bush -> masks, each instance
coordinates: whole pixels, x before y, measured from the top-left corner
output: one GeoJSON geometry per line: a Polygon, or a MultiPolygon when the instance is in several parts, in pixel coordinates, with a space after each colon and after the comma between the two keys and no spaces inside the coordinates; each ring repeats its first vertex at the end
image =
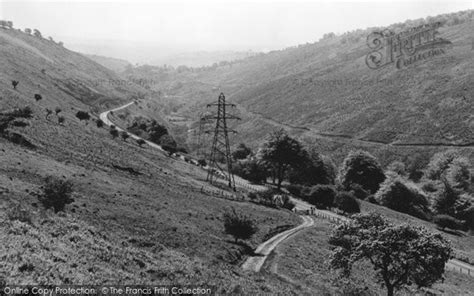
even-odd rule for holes
{"type": "Polygon", "coordinates": [[[388,165],[387,170],[390,171],[394,172],[399,175],[401,176],[405,176],[407,172],[406,173],[406,168],[404,163],[400,161],[395,161],[388,165]]]}
{"type": "Polygon", "coordinates": [[[360,213],[360,205],[356,198],[355,197],[351,192],[342,191],[337,193],[335,199],[334,203],[337,208],[345,213],[349,213],[351,214],[356,213],[360,213]]]}
{"type": "Polygon", "coordinates": [[[130,137],[128,133],[125,131],[124,130],[121,134],[121,137],[123,141],[125,141],[130,137]]]}
{"type": "Polygon", "coordinates": [[[373,194],[378,190],[380,185],[385,179],[384,173],[380,165],[375,157],[368,153],[363,151],[357,151],[355,152],[350,152],[344,161],[341,169],[339,173],[339,181],[344,190],[350,190],[351,184],[357,184],[361,185],[363,189],[373,194]]]}
{"type": "Polygon", "coordinates": [[[451,163],[446,171],[446,179],[451,185],[454,189],[461,191],[468,191],[471,183],[471,175],[470,170],[471,166],[469,160],[466,158],[459,157],[459,158],[454,159],[452,163],[451,163]]]}
{"type": "Polygon", "coordinates": [[[65,118],[63,116],[59,116],[58,119],[58,124],[63,124],[65,122],[65,118]]]}
{"type": "Polygon", "coordinates": [[[429,163],[426,169],[424,174],[426,178],[433,180],[440,180],[449,166],[453,161],[454,159],[458,157],[458,153],[452,149],[448,151],[442,152],[434,154],[429,163]]]}
{"type": "Polygon", "coordinates": [[[437,226],[443,230],[446,228],[454,230],[459,230],[463,229],[463,222],[460,220],[455,219],[455,218],[448,215],[436,215],[433,219],[433,221],[437,226]]]}
{"type": "Polygon", "coordinates": [[[282,201],[283,203],[281,207],[287,209],[291,211],[296,207],[296,204],[292,201],[288,195],[283,195],[282,197],[282,201]]]}
{"type": "Polygon", "coordinates": [[[234,208],[230,208],[232,209],[226,211],[223,215],[225,233],[229,234],[233,236],[236,243],[238,239],[246,240],[252,237],[252,235],[256,233],[258,229],[253,220],[243,214],[238,212],[234,208]]]}
{"type": "Polygon", "coordinates": [[[382,184],[379,190],[375,195],[378,204],[400,212],[408,214],[426,220],[429,213],[427,197],[424,194],[415,184],[395,174],[391,174],[382,184]]]}
{"type": "Polygon", "coordinates": [[[67,180],[63,180],[55,177],[50,176],[45,179],[45,184],[43,189],[43,193],[39,199],[42,204],[47,208],[53,208],[55,212],[63,211],[66,205],[73,202],[71,195],[73,191],[73,185],[71,181],[67,180]]]}
{"type": "Polygon", "coordinates": [[[15,109],[15,110],[7,114],[8,115],[12,116],[15,118],[31,118],[32,116],[32,110],[29,106],[25,106],[27,107],[21,108],[15,109]]]}
{"type": "Polygon", "coordinates": [[[199,165],[204,167],[205,165],[206,167],[207,163],[205,159],[199,159],[198,162],[199,165]]]}
{"type": "Polygon", "coordinates": [[[119,133],[117,129],[111,127],[109,131],[110,134],[114,139],[119,136],[119,133]]]}
{"type": "Polygon", "coordinates": [[[146,144],[146,142],[142,139],[137,139],[137,141],[136,141],[139,146],[142,147],[142,145],[146,144]]]}
{"type": "Polygon", "coordinates": [[[102,128],[104,126],[104,122],[100,119],[98,119],[97,118],[96,123],[97,128],[102,128]]]}
{"type": "Polygon", "coordinates": [[[336,192],[333,186],[329,185],[317,185],[313,187],[312,187],[311,191],[308,197],[308,202],[316,206],[317,208],[322,209],[327,209],[332,207],[334,203],[335,195],[336,197],[336,192]]]}
{"type": "Polygon", "coordinates": [[[78,111],[76,114],[76,116],[80,121],[85,120],[89,120],[90,118],[90,116],[88,112],[82,111],[78,111]]]}
{"type": "Polygon", "coordinates": [[[295,184],[291,184],[286,187],[286,188],[290,194],[291,194],[298,197],[302,197],[302,192],[303,186],[295,184]]]}

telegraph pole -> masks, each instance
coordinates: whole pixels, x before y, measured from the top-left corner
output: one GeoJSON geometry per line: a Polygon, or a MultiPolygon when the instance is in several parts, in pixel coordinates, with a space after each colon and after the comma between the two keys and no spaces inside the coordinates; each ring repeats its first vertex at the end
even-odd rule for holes
{"type": "Polygon", "coordinates": [[[232,159],[230,150],[230,146],[228,134],[229,132],[236,133],[235,131],[228,128],[227,125],[227,120],[232,120],[236,119],[239,120],[240,118],[228,113],[227,107],[235,108],[235,104],[226,103],[224,94],[222,93],[218,96],[218,101],[219,102],[207,105],[208,108],[216,106],[217,108],[217,113],[206,117],[206,119],[215,119],[216,121],[210,155],[207,181],[212,184],[219,176],[222,177],[228,181],[228,187],[235,189],[235,183],[234,176],[232,172],[232,159]]]}

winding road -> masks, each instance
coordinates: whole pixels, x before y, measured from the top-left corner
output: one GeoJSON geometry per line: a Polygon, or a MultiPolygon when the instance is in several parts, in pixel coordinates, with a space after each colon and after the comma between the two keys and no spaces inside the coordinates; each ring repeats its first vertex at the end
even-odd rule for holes
{"type": "MultiPolygon", "coordinates": [[[[302,215],[303,223],[293,228],[280,233],[259,245],[255,251],[255,255],[250,257],[242,264],[242,269],[257,272],[259,271],[272,251],[282,242],[286,240],[296,233],[304,229],[314,225],[314,221],[310,216],[302,215]]],[[[123,109],[130,106],[135,103],[133,101],[122,106],[100,113],[100,119],[108,126],[115,125],[117,130],[127,132],[133,139],[143,139],[150,147],[164,151],[161,146],[126,131],[125,131],[114,124],[108,117],[109,113],[123,109]]],[[[446,264],[446,269],[455,271],[472,276],[474,277],[474,266],[455,259],[451,259],[446,264]]],[[[309,204],[300,200],[292,198],[292,200],[295,204],[298,211],[308,211],[313,207],[309,204]]],[[[318,213],[322,213],[326,217],[343,220],[347,220],[347,218],[332,212],[315,209],[318,213]]]]}

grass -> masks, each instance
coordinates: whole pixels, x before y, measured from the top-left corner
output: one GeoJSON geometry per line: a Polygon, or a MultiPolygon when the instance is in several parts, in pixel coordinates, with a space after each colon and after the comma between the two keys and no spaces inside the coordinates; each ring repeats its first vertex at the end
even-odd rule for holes
{"type": "MultiPolygon", "coordinates": [[[[315,218],[316,226],[298,233],[290,240],[286,241],[277,248],[275,257],[263,266],[269,272],[276,272],[278,276],[290,282],[305,295],[349,295],[350,291],[358,295],[382,295],[386,293],[374,280],[374,273],[369,263],[365,262],[357,265],[353,270],[350,281],[344,281],[338,278],[337,272],[330,269],[327,264],[331,247],[327,241],[333,225],[326,220],[315,218]]],[[[474,290],[474,282],[471,277],[448,271],[444,274],[446,278],[444,282],[437,283],[430,289],[431,293],[446,295],[471,295],[474,290]]],[[[398,295],[414,295],[418,293],[415,288],[402,291],[398,295]]]]}

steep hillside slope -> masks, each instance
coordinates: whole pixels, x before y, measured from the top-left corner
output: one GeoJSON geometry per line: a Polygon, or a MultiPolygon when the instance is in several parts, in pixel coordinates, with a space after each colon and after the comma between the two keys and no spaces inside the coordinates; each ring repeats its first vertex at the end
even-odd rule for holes
{"type": "Polygon", "coordinates": [[[93,121],[97,111],[129,101],[139,95],[145,103],[149,98],[146,91],[133,84],[118,85],[96,82],[120,79],[115,74],[83,56],[65,49],[54,43],[13,30],[0,30],[0,121],[28,106],[32,111],[31,116],[16,119],[7,128],[7,137],[2,129],[0,139],[0,234],[2,243],[0,247],[0,280],[17,284],[149,284],[215,284],[221,294],[243,286],[257,294],[261,291],[290,293],[291,287],[287,287],[279,280],[259,280],[257,276],[242,274],[238,264],[249,250],[249,246],[234,243],[223,231],[222,214],[226,207],[233,207],[251,216],[260,226],[258,232],[249,243],[250,247],[259,243],[278,226],[299,224],[299,218],[291,212],[273,209],[245,202],[220,199],[200,191],[205,182],[205,172],[187,163],[177,162],[163,153],[145,146],[141,147],[133,140],[113,139],[107,129],[97,127],[93,121]],[[51,209],[46,210],[40,200],[47,176],[72,181],[73,202],[67,205],[65,212],[54,213],[51,209]],[[91,111],[91,120],[80,121],[75,115],[78,110],[91,111]],[[14,90],[11,84],[12,79],[20,82],[14,90]],[[35,101],[35,94],[41,95],[41,99],[35,101]],[[57,115],[53,112],[57,106],[60,110],[57,115]],[[49,117],[46,109],[53,110],[49,117]]]}

